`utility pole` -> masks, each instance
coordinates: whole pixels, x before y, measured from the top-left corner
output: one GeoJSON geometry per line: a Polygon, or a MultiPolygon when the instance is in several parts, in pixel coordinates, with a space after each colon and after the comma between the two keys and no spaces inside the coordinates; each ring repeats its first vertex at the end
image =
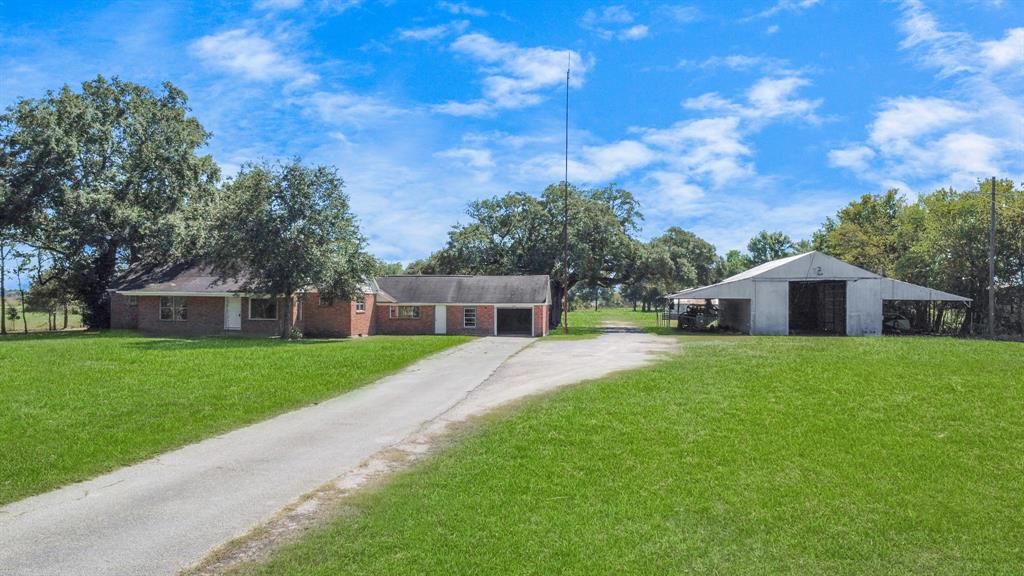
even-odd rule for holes
{"type": "Polygon", "coordinates": [[[568,180],[568,147],[569,125],[569,92],[571,61],[571,50],[567,62],[566,85],[565,130],[565,147],[564,151],[565,167],[563,186],[564,197],[563,232],[563,333],[568,334],[569,328],[568,323],[569,299],[568,236],[569,201],[568,180]]]}
{"type": "Polygon", "coordinates": [[[988,324],[987,331],[990,338],[995,336],[995,293],[996,289],[995,272],[996,228],[996,179],[993,175],[991,182],[990,223],[989,230],[989,253],[988,257],[989,273],[988,308],[988,324]]]}

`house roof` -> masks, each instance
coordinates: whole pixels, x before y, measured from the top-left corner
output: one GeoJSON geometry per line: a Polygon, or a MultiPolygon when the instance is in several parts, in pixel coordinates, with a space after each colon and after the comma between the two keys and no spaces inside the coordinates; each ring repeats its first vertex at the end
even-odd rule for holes
{"type": "Polygon", "coordinates": [[[668,299],[680,299],[751,298],[753,293],[753,283],[760,281],[803,281],[842,280],[851,281],[870,280],[879,282],[883,299],[969,301],[970,299],[957,295],[884,277],[817,251],[812,251],[765,263],[730,277],[716,284],[684,290],[667,296],[668,299]]]}
{"type": "MultiPolygon", "coordinates": [[[[525,276],[457,276],[399,275],[368,279],[363,289],[365,293],[376,293],[378,302],[389,303],[444,304],[448,303],[481,304],[523,304],[546,303],[549,292],[549,279],[547,275],[525,276]]],[[[221,281],[208,265],[187,262],[172,265],[139,267],[130,270],[115,280],[110,289],[117,292],[134,295],[181,295],[220,296],[243,292],[245,277],[221,281]]]]}
{"type": "Polygon", "coordinates": [[[413,275],[381,276],[375,279],[382,293],[397,303],[433,304],[542,304],[548,301],[550,291],[548,275],[514,276],[413,275]]]}
{"type": "Polygon", "coordinates": [[[209,266],[192,262],[186,262],[175,264],[132,268],[116,279],[110,288],[116,292],[151,293],[155,295],[163,293],[203,294],[215,295],[240,292],[245,279],[230,279],[221,281],[209,266]]]}

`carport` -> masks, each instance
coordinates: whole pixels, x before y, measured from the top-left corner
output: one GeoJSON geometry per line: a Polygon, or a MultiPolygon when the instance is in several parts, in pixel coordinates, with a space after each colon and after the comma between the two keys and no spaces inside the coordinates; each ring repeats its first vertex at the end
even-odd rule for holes
{"type": "Polygon", "coordinates": [[[813,251],[762,264],[710,286],[687,289],[667,296],[669,300],[703,299],[716,300],[719,304],[719,326],[758,335],[818,334],[859,336],[883,334],[883,303],[889,301],[949,302],[969,305],[971,299],[885,277],[847,263],[817,251],[813,251]]]}

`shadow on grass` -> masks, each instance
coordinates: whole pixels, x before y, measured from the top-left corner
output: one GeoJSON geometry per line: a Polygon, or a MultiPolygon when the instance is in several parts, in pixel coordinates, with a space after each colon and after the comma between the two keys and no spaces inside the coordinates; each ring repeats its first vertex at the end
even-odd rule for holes
{"type": "Polygon", "coordinates": [[[138,338],[125,343],[126,346],[153,351],[171,351],[213,349],[249,349],[256,348],[273,349],[289,346],[313,346],[345,341],[352,341],[345,339],[323,339],[284,340],[277,338],[258,336],[215,336],[175,337],[135,335],[138,338]]]}
{"type": "Polygon", "coordinates": [[[106,332],[94,330],[76,329],[70,329],[65,331],[30,331],[29,333],[8,331],[6,335],[0,335],[0,341],[11,340],[42,340],[72,338],[93,338],[105,336],[106,332]]]}

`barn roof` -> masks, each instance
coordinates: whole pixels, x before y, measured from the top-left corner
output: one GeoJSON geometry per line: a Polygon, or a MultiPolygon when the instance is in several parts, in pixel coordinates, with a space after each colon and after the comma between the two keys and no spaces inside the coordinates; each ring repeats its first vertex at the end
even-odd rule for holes
{"type": "Polygon", "coordinates": [[[881,288],[882,300],[940,300],[970,302],[969,298],[885,277],[842,261],[818,251],[812,251],[765,263],[730,277],[716,284],[684,290],[667,296],[668,299],[682,299],[751,298],[753,294],[753,283],[760,281],[813,281],[832,280],[845,281],[878,280],[881,288]]]}
{"type": "Polygon", "coordinates": [[[422,304],[541,304],[547,302],[550,291],[548,275],[500,276],[426,275],[397,275],[379,277],[375,279],[382,293],[399,303],[422,304]]]}

